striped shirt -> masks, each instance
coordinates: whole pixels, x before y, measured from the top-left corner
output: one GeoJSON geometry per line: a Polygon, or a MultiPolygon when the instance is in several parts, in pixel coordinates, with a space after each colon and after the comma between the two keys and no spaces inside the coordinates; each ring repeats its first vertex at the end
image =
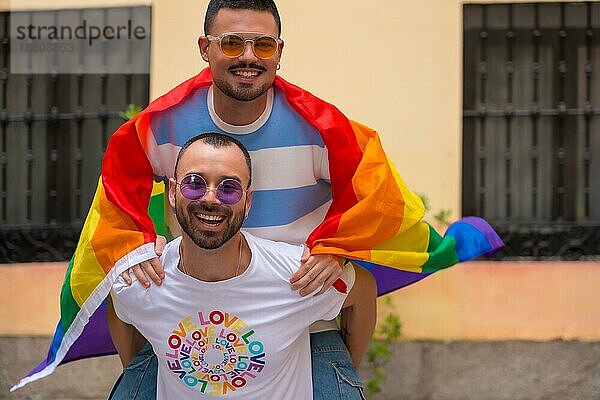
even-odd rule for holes
{"type": "Polygon", "coordinates": [[[282,93],[273,88],[269,90],[267,106],[263,114],[254,123],[244,126],[233,126],[222,121],[214,111],[212,104],[212,87],[200,89],[191,94],[181,103],[165,111],[153,115],[150,122],[154,142],[150,147],[154,150],[148,155],[156,176],[164,178],[173,176],[175,162],[179,149],[188,139],[201,133],[218,132],[230,135],[243,143],[250,153],[252,159],[254,196],[251,210],[244,224],[245,230],[259,237],[296,244],[304,243],[309,234],[321,223],[331,203],[331,191],[327,150],[318,131],[292,109],[282,93]]]}

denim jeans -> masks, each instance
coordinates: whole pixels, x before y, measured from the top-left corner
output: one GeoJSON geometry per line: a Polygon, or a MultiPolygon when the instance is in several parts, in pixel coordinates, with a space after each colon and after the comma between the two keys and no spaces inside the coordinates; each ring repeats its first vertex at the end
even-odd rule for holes
{"type": "Polygon", "coordinates": [[[137,355],[126,367],[116,382],[108,398],[110,400],[152,400],[156,399],[157,374],[158,370],[157,358],[150,344],[146,343],[137,355]]]}
{"type": "Polygon", "coordinates": [[[311,346],[313,389],[314,400],[329,400],[333,399],[348,400],[364,400],[364,387],[353,364],[348,351],[338,331],[326,331],[313,334],[311,334],[311,346]]]}
{"type": "MultiPolygon", "coordinates": [[[[351,360],[349,353],[338,331],[327,331],[311,334],[312,369],[314,400],[364,400],[363,386],[351,360]]],[[[156,400],[157,358],[153,351],[151,346],[147,343],[138,354],[128,365],[116,382],[108,399],[113,400],[156,400]]]]}

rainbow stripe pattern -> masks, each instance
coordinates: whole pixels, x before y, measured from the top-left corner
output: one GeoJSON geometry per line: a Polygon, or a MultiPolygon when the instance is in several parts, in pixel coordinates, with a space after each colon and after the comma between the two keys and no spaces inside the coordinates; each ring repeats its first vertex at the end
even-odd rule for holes
{"type": "MultiPolygon", "coordinates": [[[[409,189],[384,153],[377,133],[368,127],[349,120],[336,108],[277,76],[273,85],[282,92],[293,109],[319,132],[328,150],[332,193],[332,203],[323,221],[309,236],[307,242],[313,254],[336,254],[354,260],[369,270],[376,278],[380,295],[400,288],[456,263],[494,252],[503,246],[502,241],[484,220],[474,217],[465,218],[451,225],[443,238],[425,221],[422,200],[409,189]]],[[[101,178],[74,255],[69,264],[61,294],[61,317],[46,359],[10,390],[15,390],[31,382],[51,374],[59,364],[78,359],[115,353],[108,331],[106,319],[106,298],[115,279],[128,268],[154,256],[153,246],[157,233],[167,236],[163,211],[164,185],[156,183],[151,161],[153,148],[149,138],[150,116],[178,104],[194,91],[212,84],[210,70],[206,70],[154,101],[142,112],[121,126],[112,136],[104,158],[101,178]]]]}

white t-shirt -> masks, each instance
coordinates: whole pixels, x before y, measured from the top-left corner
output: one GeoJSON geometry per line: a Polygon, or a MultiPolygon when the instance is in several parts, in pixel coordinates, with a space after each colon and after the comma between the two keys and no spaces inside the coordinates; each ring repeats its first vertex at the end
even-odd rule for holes
{"type": "MultiPolygon", "coordinates": [[[[309,334],[308,327],[312,322],[323,319],[334,319],[338,314],[347,294],[337,285],[321,295],[302,297],[290,288],[289,277],[299,266],[303,247],[259,238],[243,232],[252,253],[251,263],[243,274],[223,281],[213,282],[200,281],[178,270],[180,237],[167,245],[161,258],[167,277],[161,286],[153,285],[147,290],[136,281],[129,287],[120,277],[113,287],[113,299],[115,310],[120,319],[135,326],[150,342],[159,360],[157,387],[157,399],[312,399],[312,385],[309,334]]],[[[342,279],[350,292],[355,277],[353,268],[346,265],[342,279]]]]}

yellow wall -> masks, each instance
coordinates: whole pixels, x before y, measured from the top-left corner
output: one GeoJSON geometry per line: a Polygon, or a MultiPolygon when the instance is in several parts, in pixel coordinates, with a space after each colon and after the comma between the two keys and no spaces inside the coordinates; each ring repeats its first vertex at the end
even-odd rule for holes
{"type": "Polygon", "coordinates": [[[600,262],[523,262],[517,263],[469,262],[438,273],[420,282],[389,295],[393,301],[391,308],[380,298],[379,321],[390,312],[397,314],[401,320],[403,339],[465,340],[508,340],[513,339],[532,340],[573,339],[600,341],[600,297],[597,292],[600,279],[600,262]]]}
{"type": "MultiPolygon", "coordinates": [[[[600,297],[597,292],[600,279],[600,263],[497,263],[471,262],[443,271],[407,288],[389,295],[393,300],[393,308],[380,301],[379,320],[390,312],[396,313],[401,319],[403,339],[420,339],[451,340],[455,339],[496,340],[518,339],[537,340],[565,339],[600,340],[600,297]]],[[[59,318],[59,295],[67,263],[44,264],[27,264],[0,266],[0,329],[0,335],[51,335],[59,318]]]]}
{"type": "Polygon", "coordinates": [[[0,335],[4,336],[17,335],[49,335],[53,334],[60,317],[59,298],[61,289],[68,263],[48,263],[38,264],[33,263],[29,264],[10,264],[0,265],[0,335]]]}

